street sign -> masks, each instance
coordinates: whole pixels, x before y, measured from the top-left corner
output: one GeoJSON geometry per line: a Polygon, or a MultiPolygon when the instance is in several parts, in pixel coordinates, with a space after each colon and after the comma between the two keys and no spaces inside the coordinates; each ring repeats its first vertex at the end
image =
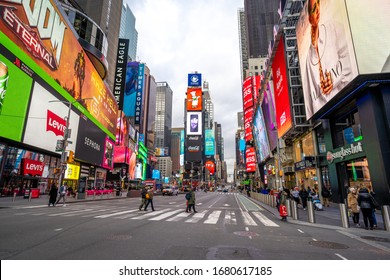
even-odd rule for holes
{"type": "Polygon", "coordinates": [[[60,152],[63,151],[63,147],[64,141],[62,140],[57,140],[57,142],[55,150],[56,152],[60,152]]]}

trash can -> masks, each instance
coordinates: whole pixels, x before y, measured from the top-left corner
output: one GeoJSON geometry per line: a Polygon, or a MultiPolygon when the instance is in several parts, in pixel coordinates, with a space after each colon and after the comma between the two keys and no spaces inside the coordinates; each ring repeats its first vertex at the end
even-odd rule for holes
{"type": "Polygon", "coordinates": [[[28,199],[30,194],[30,189],[26,189],[24,193],[24,199],[28,199]]]}

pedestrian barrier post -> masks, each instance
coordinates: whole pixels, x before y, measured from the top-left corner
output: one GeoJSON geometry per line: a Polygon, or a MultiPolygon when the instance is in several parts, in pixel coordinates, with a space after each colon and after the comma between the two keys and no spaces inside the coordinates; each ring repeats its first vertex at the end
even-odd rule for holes
{"type": "Polygon", "coordinates": [[[286,199],[286,205],[288,216],[291,217],[292,215],[291,206],[292,208],[291,204],[291,200],[290,199],[286,199]]]}
{"type": "Polygon", "coordinates": [[[28,201],[30,202],[32,197],[32,193],[30,189],[28,201]]]}
{"type": "Polygon", "coordinates": [[[298,210],[297,208],[297,204],[295,200],[291,200],[292,210],[291,208],[292,212],[292,217],[294,220],[298,220],[299,218],[298,210]]]}
{"type": "Polygon", "coordinates": [[[384,224],[384,227],[386,231],[390,231],[390,216],[389,205],[383,205],[381,210],[384,224]]]}
{"type": "Polygon", "coordinates": [[[341,218],[342,226],[342,227],[346,228],[350,228],[349,221],[347,213],[346,201],[344,199],[344,203],[340,203],[339,205],[341,218]]]}
{"type": "Polygon", "coordinates": [[[315,217],[313,201],[311,199],[307,202],[308,218],[309,222],[311,223],[315,223],[315,217]]]}
{"type": "Polygon", "coordinates": [[[17,192],[15,192],[13,193],[13,197],[12,201],[14,202],[16,198],[17,194],[17,192]]]}
{"type": "Polygon", "coordinates": [[[93,194],[93,200],[95,200],[95,191],[93,194]]]}

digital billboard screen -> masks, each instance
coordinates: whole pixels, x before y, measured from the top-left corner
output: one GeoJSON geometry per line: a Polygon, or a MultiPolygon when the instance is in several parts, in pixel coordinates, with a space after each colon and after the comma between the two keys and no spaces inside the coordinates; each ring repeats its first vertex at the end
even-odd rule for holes
{"type": "Polygon", "coordinates": [[[255,149],[254,147],[250,147],[246,149],[245,156],[246,168],[246,172],[255,172],[256,170],[256,158],[255,149]]]}
{"type": "Polygon", "coordinates": [[[289,95],[288,84],[287,68],[285,58],[285,54],[284,41],[282,38],[279,42],[273,63],[272,64],[272,70],[274,87],[275,95],[276,117],[276,121],[278,133],[278,137],[282,137],[292,127],[291,108],[289,95]]]}
{"type": "MultiPolygon", "coordinates": [[[[298,51],[299,57],[306,113],[307,118],[310,118],[332,99],[358,75],[358,70],[353,43],[353,40],[349,26],[347,9],[344,1],[328,0],[315,1],[311,0],[305,2],[296,28],[297,34],[298,51]]],[[[365,4],[361,11],[362,15],[372,8],[367,9],[367,2],[364,0],[365,4]]],[[[367,48],[366,44],[369,40],[365,38],[365,48],[369,53],[374,54],[372,49],[367,48]]],[[[359,17],[359,21],[361,25],[368,25],[363,19],[359,17]]],[[[373,30],[363,33],[364,37],[370,34],[373,30]]],[[[352,1],[354,5],[361,1],[352,1]]]]}
{"type": "Polygon", "coordinates": [[[268,136],[269,143],[270,149],[271,151],[275,149],[277,144],[277,132],[275,114],[275,108],[273,98],[273,94],[271,86],[270,88],[270,83],[267,83],[266,90],[264,91],[262,104],[261,106],[264,118],[264,121],[268,136]]]}
{"type": "Polygon", "coordinates": [[[202,112],[187,112],[187,123],[186,134],[189,135],[202,135],[202,112]]]}
{"type": "Polygon", "coordinates": [[[202,89],[200,88],[188,88],[187,91],[187,111],[201,111],[202,109],[202,89]]]}
{"type": "Polygon", "coordinates": [[[242,89],[243,93],[243,107],[244,111],[251,107],[253,107],[254,104],[253,97],[252,78],[253,77],[248,77],[244,80],[242,89]]]}
{"type": "Polygon", "coordinates": [[[260,106],[258,106],[254,117],[253,128],[253,132],[256,145],[257,146],[258,160],[259,163],[264,161],[264,160],[270,156],[270,152],[267,134],[265,127],[263,115],[260,106]]]}
{"type": "Polygon", "coordinates": [[[124,98],[123,111],[127,117],[134,117],[135,115],[135,111],[136,97],[138,89],[138,82],[139,66],[139,62],[130,62],[127,64],[126,77],[125,83],[124,98]]]}
{"type": "Polygon", "coordinates": [[[214,155],[215,153],[215,148],[214,141],[215,143],[214,135],[214,131],[212,130],[205,130],[205,155],[207,156],[214,155]]]}

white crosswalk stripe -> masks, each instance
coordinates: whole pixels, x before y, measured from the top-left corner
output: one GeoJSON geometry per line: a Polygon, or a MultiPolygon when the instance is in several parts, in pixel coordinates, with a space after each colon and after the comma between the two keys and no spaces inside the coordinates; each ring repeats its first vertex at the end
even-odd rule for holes
{"type": "Polygon", "coordinates": [[[105,207],[77,207],[73,208],[63,208],[58,212],[52,212],[52,208],[45,212],[41,210],[41,211],[33,213],[24,212],[20,213],[15,213],[15,215],[29,215],[38,216],[61,217],[72,217],[76,216],[83,217],[91,217],[97,219],[144,220],[155,221],[178,222],[183,222],[193,224],[198,223],[202,223],[206,225],[214,225],[218,223],[222,223],[226,225],[233,226],[241,225],[248,226],[256,226],[279,227],[279,225],[265,216],[264,214],[259,211],[246,211],[238,209],[224,209],[224,208],[217,210],[207,209],[201,210],[197,213],[186,213],[184,209],[175,207],[159,209],[155,211],[139,211],[139,209],[129,209],[125,207],[113,207],[109,208],[105,207]]]}

